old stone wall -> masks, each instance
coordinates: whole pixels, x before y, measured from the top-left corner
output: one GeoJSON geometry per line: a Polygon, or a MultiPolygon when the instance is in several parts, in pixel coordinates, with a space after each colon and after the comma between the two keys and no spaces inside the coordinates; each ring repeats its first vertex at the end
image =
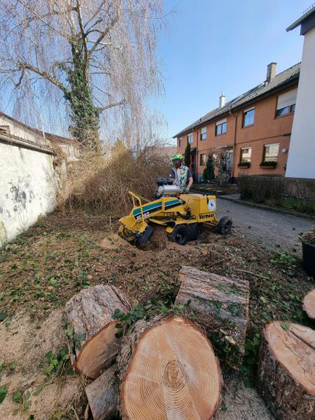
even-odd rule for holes
{"type": "Polygon", "coordinates": [[[18,234],[24,231],[29,227],[36,222],[39,217],[44,215],[53,210],[56,203],[56,197],[58,188],[56,175],[53,166],[53,154],[12,143],[0,142],[0,247],[7,241],[14,239],[18,234]]]}

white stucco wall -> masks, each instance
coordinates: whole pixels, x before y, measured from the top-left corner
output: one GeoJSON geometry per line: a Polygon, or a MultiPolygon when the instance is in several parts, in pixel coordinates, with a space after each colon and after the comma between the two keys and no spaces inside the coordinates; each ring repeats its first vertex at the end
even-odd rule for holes
{"type": "Polygon", "coordinates": [[[315,179],[315,28],[305,34],[301,68],[295,112],[291,137],[289,153],[287,166],[286,177],[299,178],[310,178],[315,179]]]}
{"type": "Polygon", "coordinates": [[[20,125],[18,121],[12,121],[11,118],[10,118],[3,114],[0,114],[0,126],[4,126],[4,127],[8,126],[10,130],[10,134],[19,138],[34,142],[35,143],[39,145],[45,146],[50,145],[50,142],[48,141],[42,136],[27,128],[26,126],[20,125]]]}
{"type": "Polygon", "coordinates": [[[53,209],[56,201],[57,185],[55,174],[52,163],[54,157],[48,154],[15,146],[8,144],[0,143],[0,248],[5,241],[14,239],[17,235],[25,230],[37,221],[38,217],[45,214],[53,209]]]}

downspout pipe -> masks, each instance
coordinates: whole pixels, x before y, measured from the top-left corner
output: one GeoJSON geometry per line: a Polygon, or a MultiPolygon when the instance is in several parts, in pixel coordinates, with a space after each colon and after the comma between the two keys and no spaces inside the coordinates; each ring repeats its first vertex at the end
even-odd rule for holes
{"type": "Polygon", "coordinates": [[[235,174],[236,154],[236,147],[237,129],[238,115],[236,115],[231,111],[231,107],[229,110],[229,115],[232,115],[235,119],[234,137],[233,142],[233,161],[232,174],[232,178],[235,178],[235,174]]]}

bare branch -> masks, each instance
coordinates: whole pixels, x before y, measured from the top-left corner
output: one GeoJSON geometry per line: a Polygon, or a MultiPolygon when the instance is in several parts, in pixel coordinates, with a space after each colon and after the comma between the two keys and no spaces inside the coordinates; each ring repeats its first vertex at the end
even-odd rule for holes
{"type": "Polygon", "coordinates": [[[126,105],[126,100],[121,100],[121,101],[110,104],[100,109],[100,112],[102,112],[111,108],[120,106],[125,105],[126,105]]]}
{"type": "Polygon", "coordinates": [[[69,90],[58,80],[53,77],[46,72],[42,71],[30,64],[21,62],[17,62],[17,65],[22,69],[30,70],[31,71],[37,74],[43,78],[47,80],[64,92],[64,93],[69,94],[69,90]]]}
{"type": "Polygon", "coordinates": [[[94,45],[89,52],[89,56],[92,56],[95,51],[100,43],[102,42],[112,29],[119,20],[120,16],[120,13],[119,8],[116,12],[116,16],[113,18],[112,18],[110,22],[106,28],[101,34],[97,40],[95,41],[94,45]]]}

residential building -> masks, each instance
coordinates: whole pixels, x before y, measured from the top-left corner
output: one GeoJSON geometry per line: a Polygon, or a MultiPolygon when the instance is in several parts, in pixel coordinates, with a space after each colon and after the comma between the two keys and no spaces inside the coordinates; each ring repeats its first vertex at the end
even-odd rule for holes
{"type": "Polygon", "coordinates": [[[287,31],[292,30],[300,26],[300,34],[304,36],[303,52],[301,65],[299,85],[296,104],[296,111],[294,117],[291,139],[291,143],[286,177],[290,178],[307,179],[315,179],[315,4],[299,19],[290,26],[287,31]]]}
{"type": "Polygon", "coordinates": [[[285,174],[298,85],[300,70],[300,63],[299,63],[276,75],[276,63],[270,63],[267,67],[267,76],[265,81],[234,99],[226,103],[225,94],[220,95],[219,107],[206,114],[173,137],[177,139],[177,152],[184,153],[187,143],[191,143],[191,167],[196,179],[201,180],[209,154],[216,156],[223,155],[225,163],[225,168],[234,178],[244,174],[270,174],[281,175],[285,174]]]}

